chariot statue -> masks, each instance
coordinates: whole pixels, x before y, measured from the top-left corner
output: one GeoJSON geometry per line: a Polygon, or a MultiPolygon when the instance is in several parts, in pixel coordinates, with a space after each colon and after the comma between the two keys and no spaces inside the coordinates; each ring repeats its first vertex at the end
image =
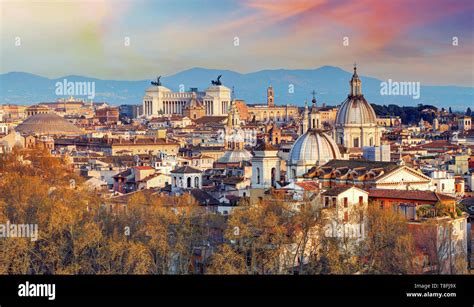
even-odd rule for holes
{"type": "Polygon", "coordinates": [[[155,86],[161,86],[161,80],[160,82],[161,76],[158,76],[156,80],[157,81],[151,81],[151,84],[155,86]]]}
{"type": "Polygon", "coordinates": [[[220,82],[220,78],[223,76],[221,75],[220,74],[217,78],[217,80],[211,80],[212,85],[216,85],[217,86],[222,85],[221,80],[220,82]]]}

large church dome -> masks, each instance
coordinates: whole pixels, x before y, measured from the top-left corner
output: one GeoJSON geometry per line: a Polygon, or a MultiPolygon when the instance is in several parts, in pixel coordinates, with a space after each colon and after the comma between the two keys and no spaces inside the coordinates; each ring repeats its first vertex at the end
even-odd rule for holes
{"type": "Polygon", "coordinates": [[[289,165],[300,165],[315,166],[317,163],[324,164],[330,160],[335,159],[340,159],[341,157],[338,147],[332,138],[321,130],[317,129],[310,129],[296,140],[290,151],[289,158],[289,165]]]}
{"type": "Polygon", "coordinates": [[[361,80],[358,75],[356,66],[354,66],[354,73],[350,82],[350,93],[345,101],[341,105],[336,115],[335,128],[335,137],[337,144],[342,145],[348,152],[354,156],[360,156],[363,147],[367,147],[380,146],[382,134],[382,129],[378,127],[376,114],[371,105],[367,102],[362,93],[361,80]]]}
{"type": "Polygon", "coordinates": [[[365,99],[362,95],[358,96],[349,96],[342,104],[337,113],[336,120],[336,125],[357,125],[372,124],[376,124],[376,115],[374,110],[372,107],[365,99]]]}
{"type": "Polygon", "coordinates": [[[372,126],[377,124],[375,112],[371,105],[367,102],[362,93],[361,86],[361,81],[357,73],[357,69],[354,65],[354,73],[350,82],[350,93],[345,101],[341,105],[337,113],[336,118],[336,126],[355,125],[368,125],[372,126]]]}
{"type": "Polygon", "coordinates": [[[53,113],[46,113],[44,114],[37,114],[32,116],[28,118],[23,122],[17,126],[15,130],[21,133],[25,134],[48,135],[79,135],[83,132],[77,127],[65,119],[53,113]]]}

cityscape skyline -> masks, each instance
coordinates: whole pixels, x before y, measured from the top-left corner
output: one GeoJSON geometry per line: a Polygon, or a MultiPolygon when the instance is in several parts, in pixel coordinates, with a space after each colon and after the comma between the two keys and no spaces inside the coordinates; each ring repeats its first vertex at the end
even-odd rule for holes
{"type": "MultiPolygon", "coordinates": [[[[265,70],[244,74],[229,70],[219,70],[200,68],[189,69],[169,76],[161,76],[162,85],[176,91],[184,91],[191,88],[206,89],[210,84],[210,80],[221,74],[223,84],[235,90],[235,98],[244,100],[248,103],[258,103],[265,100],[265,88],[270,85],[275,87],[276,104],[282,105],[291,104],[302,106],[312,98],[312,92],[316,91],[318,102],[327,105],[339,105],[346,96],[347,80],[352,73],[335,66],[323,66],[315,69],[299,70],[265,70]]],[[[5,89],[0,95],[0,103],[8,103],[28,104],[73,97],[81,99],[100,101],[106,101],[114,105],[131,103],[135,104],[142,99],[143,89],[157,76],[147,79],[134,81],[114,80],[106,80],[74,75],[52,79],[27,73],[14,72],[0,75],[0,86],[5,89]],[[56,90],[58,83],[62,85],[67,82],[84,83],[94,87],[93,97],[74,92],[60,92],[56,90]]],[[[382,105],[397,104],[407,106],[414,106],[420,104],[428,104],[443,108],[448,100],[453,110],[464,111],[470,104],[474,88],[470,87],[450,86],[431,86],[422,84],[413,80],[405,81],[388,79],[382,80],[365,76],[365,66],[360,74],[365,83],[363,91],[369,98],[371,103],[382,105]],[[416,92],[397,92],[392,86],[407,86],[406,90],[416,92]]]]}
{"type": "Polygon", "coordinates": [[[299,295],[346,299],[352,304],[380,298],[445,302],[472,297],[472,275],[474,271],[474,37],[474,0],[0,0],[0,253],[0,302],[54,301],[61,304],[71,300],[123,299],[158,298],[176,293],[178,297],[210,295],[299,295]]]}

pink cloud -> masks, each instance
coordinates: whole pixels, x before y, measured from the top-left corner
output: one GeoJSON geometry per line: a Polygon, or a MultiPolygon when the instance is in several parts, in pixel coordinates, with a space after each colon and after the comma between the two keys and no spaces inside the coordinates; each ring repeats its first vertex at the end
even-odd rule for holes
{"type": "MultiPolygon", "coordinates": [[[[394,1],[364,0],[352,1],[352,0],[332,2],[324,0],[312,1],[301,0],[293,1],[276,0],[276,1],[249,0],[243,3],[248,7],[257,10],[252,19],[259,20],[262,27],[288,22],[285,26],[289,26],[294,34],[305,33],[312,28],[325,26],[333,24],[354,35],[356,39],[363,40],[367,50],[374,52],[382,49],[397,39],[403,39],[403,35],[415,27],[422,26],[467,9],[472,9],[474,6],[472,1],[460,1],[406,0],[394,1]]],[[[242,26],[248,24],[246,21],[242,26]]]]}

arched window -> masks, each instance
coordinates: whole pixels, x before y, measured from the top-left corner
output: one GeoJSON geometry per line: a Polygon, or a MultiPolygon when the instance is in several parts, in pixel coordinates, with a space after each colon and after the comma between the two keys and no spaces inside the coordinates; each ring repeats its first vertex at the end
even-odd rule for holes
{"type": "Polygon", "coordinates": [[[294,169],[292,169],[292,177],[293,179],[296,178],[296,170],[294,169]]]}
{"type": "Polygon", "coordinates": [[[188,177],[187,180],[187,188],[191,188],[192,187],[191,184],[191,177],[188,177]]]}
{"type": "Polygon", "coordinates": [[[198,188],[199,188],[199,177],[195,177],[195,187],[198,188]]]}
{"type": "Polygon", "coordinates": [[[359,147],[359,139],[357,136],[355,139],[354,137],[353,143],[353,147],[359,147]]]}
{"type": "Polygon", "coordinates": [[[256,168],[257,173],[256,176],[257,184],[260,184],[260,168],[256,168]]]}
{"type": "Polygon", "coordinates": [[[369,146],[373,146],[373,139],[374,138],[370,137],[369,142],[369,146]]]}

